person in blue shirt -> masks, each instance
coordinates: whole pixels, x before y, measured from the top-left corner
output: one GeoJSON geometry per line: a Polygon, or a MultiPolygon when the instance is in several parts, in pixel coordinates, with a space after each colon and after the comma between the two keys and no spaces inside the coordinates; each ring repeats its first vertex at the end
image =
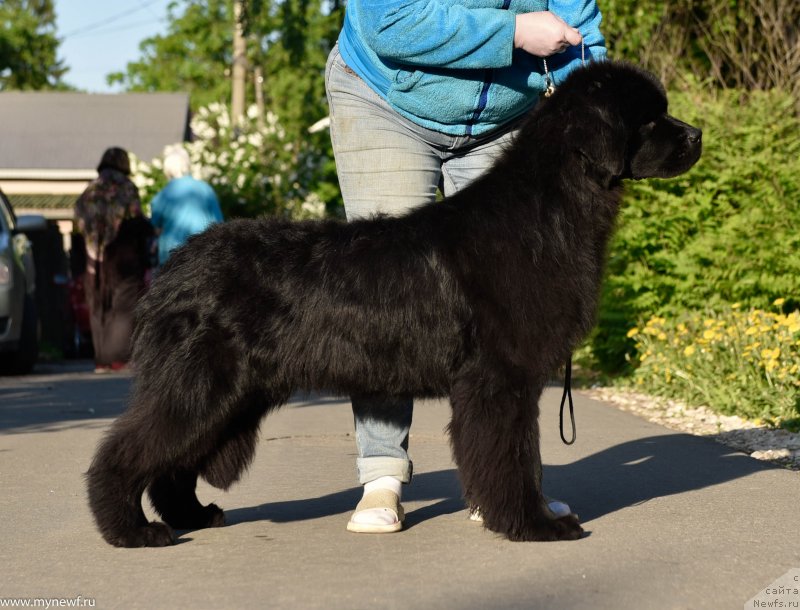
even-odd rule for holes
{"type": "MultiPolygon", "coordinates": [[[[494,158],[514,134],[520,120],[551,86],[556,86],[584,60],[599,60],[606,56],[605,42],[600,30],[601,14],[594,0],[348,0],[342,31],[326,65],[326,90],[329,102],[331,137],[346,215],[349,220],[377,214],[397,215],[417,206],[434,202],[439,190],[446,196],[464,187],[489,168],[494,158]]],[[[364,493],[348,523],[348,531],[367,533],[398,532],[402,527],[401,485],[410,481],[413,470],[407,449],[413,406],[410,396],[388,396],[380,398],[352,398],[358,452],[357,471],[364,493]],[[369,412],[393,413],[391,420],[369,418],[369,412]]],[[[550,501],[551,511],[560,517],[571,511],[565,503],[550,501]]],[[[471,507],[473,518],[479,519],[479,507],[471,507]]]]}
{"type": "Polygon", "coordinates": [[[190,176],[191,166],[188,154],[182,146],[174,145],[165,149],[164,172],[169,182],[154,198],[151,203],[151,221],[158,235],[158,262],[160,268],[166,262],[171,251],[183,244],[190,236],[203,231],[211,224],[222,221],[223,217],[217,196],[210,184],[190,176]]]}

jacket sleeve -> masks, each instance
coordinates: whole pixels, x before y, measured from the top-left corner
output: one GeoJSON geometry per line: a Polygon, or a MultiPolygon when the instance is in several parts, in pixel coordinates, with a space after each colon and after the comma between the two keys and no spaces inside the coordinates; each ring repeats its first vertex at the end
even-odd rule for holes
{"type": "Polygon", "coordinates": [[[463,69],[494,68],[510,66],[512,59],[515,19],[513,12],[502,8],[503,0],[491,0],[488,4],[496,3],[497,7],[487,6],[487,2],[480,2],[484,7],[473,6],[478,2],[458,3],[443,0],[349,0],[349,4],[357,4],[355,14],[366,43],[382,59],[416,67],[463,69]]]}
{"type": "MultiPolygon", "coordinates": [[[[550,10],[561,18],[567,23],[581,32],[584,43],[584,57],[586,62],[605,59],[607,53],[605,40],[600,30],[602,17],[595,0],[550,0],[549,5],[550,10]]],[[[547,58],[548,67],[552,74],[554,83],[557,87],[570,72],[581,66],[581,45],[579,44],[562,53],[547,58]]]]}

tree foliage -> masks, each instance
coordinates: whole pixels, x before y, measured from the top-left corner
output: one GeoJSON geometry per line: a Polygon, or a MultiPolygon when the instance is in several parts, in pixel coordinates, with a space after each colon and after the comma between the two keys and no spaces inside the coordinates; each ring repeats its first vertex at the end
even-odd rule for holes
{"type": "MultiPolygon", "coordinates": [[[[274,114],[283,132],[281,158],[298,165],[314,158],[316,165],[301,172],[309,182],[301,187],[324,200],[331,210],[336,210],[340,199],[327,131],[310,134],[308,128],[328,114],[324,88],[324,66],[341,27],[342,13],[341,6],[320,0],[252,0],[245,4],[243,18],[247,43],[248,78],[246,95],[249,105],[258,100],[257,87],[263,95],[262,117],[274,114]],[[256,68],[260,68],[264,82],[256,82],[256,68]]],[[[129,63],[125,72],[111,75],[109,81],[120,83],[130,91],[189,91],[194,111],[218,104],[228,104],[231,96],[231,70],[233,50],[234,17],[233,0],[182,0],[169,5],[170,26],[166,34],[145,39],[140,46],[142,56],[140,61],[129,63]]],[[[230,207],[235,215],[251,215],[283,210],[283,204],[269,203],[275,198],[269,197],[260,201],[245,202],[230,207]]],[[[263,171],[265,177],[273,171],[265,166],[263,171]]]]}
{"type": "MultiPolygon", "coordinates": [[[[297,139],[312,124],[327,114],[323,76],[325,61],[341,26],[341,7],[318,0],[251,0],[245,7],[248,66],[247,100],[256,101],[256,87],[263,87],[266,108],[276,113],[291,139],[297,139]],[[265,82],[255,83],[255,67],[260,67],[265,82]]],[[[232,64],[233,32],[233,0],[181,0],[170,4],[168,33],[143,40],[140,46],[142,59],[128,64],[125,72],[109,75],[110,82],[119,83],[130,91],[189,91],[194,109],[214,103],[229,103],[231,92],[230,69],[232,64]]]]}
{"type": "Polygon", "coordinates": [[[29,90],[64,88],[62,77],[67,69],[57,57],[59,41],[56,35],[55,18],[53,0],[1,0],[0,5],[0,90],[18,89],[29,90]]]}
{"type": "Polygon", "coordinates": [[[194,108],[229,99],[230,94],[229,71],[232,60],[232,0],[215,0],[171,2],[168,11],[169,26],[167,33],[148,38],[140,43],[141,59],[128,64],[125,72],[114,73],[108,76],[109,84],[119,83],[130,91],[185,91],[189,93],[194,108]]]}

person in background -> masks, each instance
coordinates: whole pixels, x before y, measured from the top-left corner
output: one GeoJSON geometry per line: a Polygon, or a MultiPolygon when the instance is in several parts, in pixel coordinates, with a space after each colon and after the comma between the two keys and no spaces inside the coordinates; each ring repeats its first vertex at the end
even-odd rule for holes
{"type": "Polygon", "coordinates": [[[76,231],[84,240],[86,259],[86,268],[84,276],[85,295],[89,309],[92,340],[94,351],[95,371],[99,373],[126,368],[130,359],[134,308],[145,287],[145,275],[149,264],[147,244],[153,233],[153,228],[143,215],[137,188],[130,179],[130,163],[128,153],[123,148],[113,147],[105,151],[97,168],[98,178],[91,182],[76,202],[74,221],[76,231]]]}
{"type": "Polygon", "coordinates": [[[151,221],[158,235],[158,261],[159,267],[164,265],[172,251],[183,244],[190,236],[203,231],[211,224],[222,221],[223,217],[217,196],[212,187],[207,183],[191,176],[191,165],[189,155],[181,145],[173,145],[165,148],[164,172],[169,182],[154,198],[151,203],[151,221]]]}
{"type": "MultiPolygon", "coordinates": [[[[606,57],[605,41],[599,29],[601,16],[595,0],[485,0],[438,2],[431,0],[400,0],[392,3],[367,0],[349,0],[340,37],[329,57],[326,72],[332,143],[347,220],[379,214],[399,215],[412,208],[435,201],[438,188],[446,196],[460,190],[487,170],[517,129],[521,119],[551,86],[557,87],[569,72],[587,61],[606,57]]],[[[407,453],[413,401],[406,395],[352,399],[358,452],[357,471],[365,492],[346,528],[358,533],[389,533],[402,529],[401,485],[411,480],[412,464],[407,453]],[[393,419],[369,417],[376,412],[393,413],[393,419]]],[[[550,509],[558,517],[571,512],[566,504],[551,500],[550,509]]],[[[480,520],[478,507],[471,507],[474,520],[480,520]]]]}

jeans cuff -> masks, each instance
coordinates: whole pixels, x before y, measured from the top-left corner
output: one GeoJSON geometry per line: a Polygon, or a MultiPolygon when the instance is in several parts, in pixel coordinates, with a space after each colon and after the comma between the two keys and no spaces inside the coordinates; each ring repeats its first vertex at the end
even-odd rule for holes
{"type": "Polygon", "coordinates": [[[391,476],[396,478],[402,483],[409,483],[413,475],[413,463],[409,460],[399,458],[387,457],[369,457],[365,458],[357,458],[356,464],[358,472],[359,482],[363,485],[384,476],[391,476]]]}

